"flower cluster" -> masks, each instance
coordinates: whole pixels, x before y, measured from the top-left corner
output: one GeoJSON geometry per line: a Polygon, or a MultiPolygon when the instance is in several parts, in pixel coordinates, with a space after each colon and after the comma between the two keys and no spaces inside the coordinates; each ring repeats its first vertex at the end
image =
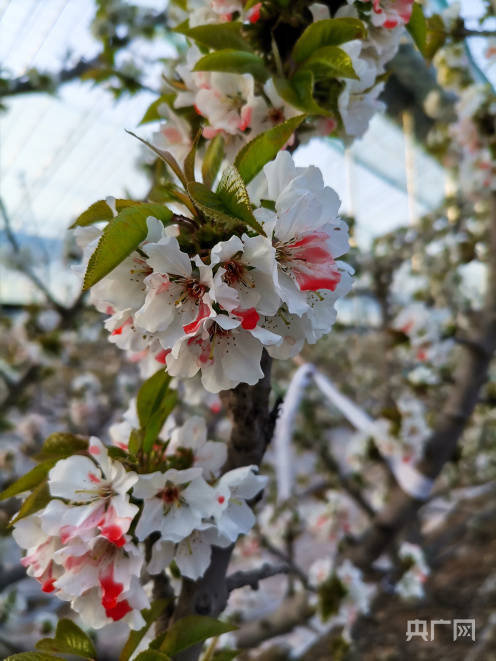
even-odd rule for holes
{"type": "Polygon", "coordinates": [[[399,558],[406,564],[407,569],[395,586],[395,590],[404,600],[416,599],[420,599],[424,597],[424,584],[430,572],[429,566],[427,564],[423,550],[417,545],[406,542],[402,542],[398,552],[399,558]]]}
{"type": "Polygon", "coordinates": [[[160,573],[174,560],[182,575],[195,580],[202,576],[210,564],[211,546],[229,546],[253,527],[255,517],[247,503],[264,488],[267,479],[256,474],[256,466],[247,466],[229,471],[218,477],[227,455],[225,443],[207,440],[205,420],[193,416],[183,426],[174,428],[167,442],[157,440],[151,466],[161,469],[140,474],[128,468],[128,462],[112,459],[108,449],[95,437],[90,438],[87,451],[58,461],[48,473],[49,502],[44,508],[14,523],[13,537],[26,552],[22,562],[30,576],[38,580],[43,590],[69,602],[89,627],[100,628],[111,621],[125,620],[132,629],[140,629],[144,624],[140,611],[150,605],[140,580],[145,564],[144,542],[153,535],[154,542],[147,570],[149,574],[160,573]]]}
{"type": "MultiPolygon", "coordinates": [[[[217,70],[203,69],[200,62],[205,54],[205,45],[211,45],[203,32],[194,31],[210,26],[227,24],[239,27],[240,34],[246,41],[241,48],[260,52],[264,50],[263,34],[266,27],[282,21],[281,8],[277,3],[258,3],[245,10],[242,1],[191,0],[174,9],[172,15],[178,27],[194,44],[188,49],[185,60],[176,65],[168,78],[174,97],[159,105],[159,112],[167,121],[155,135],[156,145],[169,150],[179,159],[185,156],[191,146],[192,138],[189,123],[184,117],[185,110],[192,108],[207,122],[202,135],[208,140],[220,134],[225,138],[228,153],[234,153],[247,141],[264,131],[309,109],[308,101],[303,101],[298,93],[290,92],[291,85],[281,83],[280,71],[270,73],[273,66],[268,61],[266,80],[262,83],[253,72],[238,74],[221,67],[217,70]]],[[[337,42],[353,71],[335,69],[333,76],[338,85],[327,93],[327,101],[332,98],[334,102],[326,104],[325,95],[313,104],[312,112],[323,116],[302,136],[305,140],[314,135],[337,135],[346,139],[363,135],[373,114],[385,108],[378,98],[384,87],[381,77],[385,74],[387,65],[397,51],[404,26],[410,19],[414,0],[376,0],[370,5],[362,0],[349,0],[333,6],[332,13],[327,5],[318,3],[310,4],[309,11],[314,23],[321,23],[330,19],[352,19],[364,28],[359,38],[348,36],[337,42]]],[[[306,90],[310,95],[315,94],[313,79],[309,79],[306,90]]],[[[331,52],[322,55],[330,59],[331,52]]],[[[243,43],[240,36],[236,43],[243,43]]],[[[221,35],[216,42],[222,43],[221,35]]]]}
{"type": "MultiPolygon", "coordinates": [[[[336,318],[334,302],[350,290],[352,269],[337,259],[348,250],[347,225],[338,218],[339,199],[335,191],[325,185],[320,172],[316,167],[297,168],[288,152],[280,152],[249,185],[251,200],[256,206],[254,216],[265,233],[233,235],[196,254],[181,249],[181,236],[170,226],[165,229],[157,219],[148,218],[148,235],[139,252],[130,256],[92,288],[91,298],[98,309],[110,315],[105,324],[112,342],[127,351],[149,371],[155,371],[162,363],[173,377],[190,378],[200,372],[204,389],[214,393],[235,387],[240,382],[255,384],[263,375],[260,365],[263,348],[276,358],[288,358],[298,354],[305,342],[314,343],[329,331],[336,318]]],[[[98,239],[98,230],[83,228],[83,240],[98,239]]],[[[88,256],[94,247],[93,241],[85,248],[88,256]]]]}

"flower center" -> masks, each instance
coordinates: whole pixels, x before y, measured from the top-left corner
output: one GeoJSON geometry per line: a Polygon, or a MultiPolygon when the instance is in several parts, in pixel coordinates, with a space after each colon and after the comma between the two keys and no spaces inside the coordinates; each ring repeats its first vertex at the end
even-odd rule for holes
{"type": "Polygon", "coordinates": [[[166,485],[166,487],[157,495],[162,499],[165,504],[171,505],[178,501],[180,494],[178,487],[174,485],[166,485]]]}

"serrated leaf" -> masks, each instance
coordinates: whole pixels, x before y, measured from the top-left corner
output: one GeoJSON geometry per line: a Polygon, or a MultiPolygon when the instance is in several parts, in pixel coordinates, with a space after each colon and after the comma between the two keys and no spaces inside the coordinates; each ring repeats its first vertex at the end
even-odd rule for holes
{"type": "Polygon", "coordinates": [[[152,603],[150,609],[142,611],[142,615],[145,621],[145,626],[141,629],[137,631],[131,631],[127,640],[120,654],[119,661],[128,661],[148,631],[150,627],[160,616],[170,602],[170,599],[158,599],[152,603]]]}
{"type": "Polygon", "coordinates": [[[87,659],[96,659],[96,651],[92,642],[85,632],[80,629],[72,620],[67,619],[63,619],[58,622],[54,638],[46,638],[41,640],[36,644],[36,648],[40,650],[66,654],[72,654],[87,659]]]}
{"type": "Polygon", "coordinates": [[[245,51],[252,51],[250,44],[242,37],[241,33],[242,23],[238,21],[219,23],[202,25],[191,28],[188,26],[180,26],[173,31],[180,33],[202,45],[214,50],[231,49],[245,51]]]}
{"type": "Polygon", "coordinates": [[[237,627],[210,617],[195,615],[189,615],[173,623],[168,630],[164,639],[161,645],[160,650],[170,655],[176,654],[181,651],[191,646],[204,641],[211,637],[220,635],[237,629],[237,627]]]}
{"type": "Polygon", "coordinates": [[[245,184],[249,183],[263,167],[267,163],[275,158],[278,152],[282,149],[293,133],[305,119],[306,115],[299,115],[286,121],[259,135],[243,147],[236,156],[234,164],[238,170],[245,184]]]}
{"type": "Polygon", "coordinates": [[[297,72],[290,80],[279,77],[274,77],[274,83],[277,91],[282,98],[296,108],[308,114],[326,115],[330,112],[321,107],[313,98],[314,78],[312,70],[297,72]]]}
{"type": "Polygon", "coordinates": [[[216,193],[224,205],[232,215],[244,221],[250,227],[260,234],[265,236],[265,232],[253,214],[248,194],[244,182],[235,166],[229,165],[224,171],[218,186],[216,193]]]}
{"type": "Polygon", "coordinates": [[[166,104],[172,106],[175,98],[175,94],[164,94],[157,99],[148,107],[139,123],[139,127],[140,126],[147,123],[160,120],[165,118],[159,114],[158,109],[162,104],[166,104]]]}
{"type": "Polygon", "coordinates": [[[23,518],[44,508],[50,500],[50,495],[48,485],[46,481],[44,481],[32,490],[29,496],[23,502],[16,516],[11,520],[10,525],[12,525],[23,518]]]}
{"type": "MultiPolygon", "coordinates": [[[[87,226],[98,222],[111,220],[113,217],[113,212],[105,200],[99,200],[93,204],[76,219],[70,226],[71,229],[77,226],[87,226]]],[[[124,199],[116,199],[116,207],[117,211],[120,211],[127,207],[142,204],[140,202],[124,199]]]]}
{"type": "Polygon", "coordinates": [[[198,182],[190,182],[188,185],[188,192],[196,207],[199,208],[205,217],[216,224],[222,224],[233,231],[240,223],[239,219],[232,216],[226,208],[216,193],[212,192],[207,186],[198,182]]]}
{"type": "Polygon", "coordinates": [[[46,438],[40,451],[35,457],[39,461],[54,459],[57,460],[65,458],[77,453],[82,452],[88,449],[88,440],[72,434],[55,432],[46,438]]]}
{"type": "Polygon", "coordinates": [[[209,188],[211,188],[217,176],[224,157],[224,137],[219,134],[209,141],[202,163],[202,175],[203,183],[209,188]]]}
{"type": "Polygon", "coordinates": [[[169,389],[171,378],[164,369],[161,369],[143,383],[137,395],[137,409],[139,421],[144,434],[143,439],[143,452],[150,452],[156,440],[165,421],[172,411],[177,401],[177,391],[169,389]]]}
{"type": "Polygon", "coordinates": [[[427,23],[421,6],[416,1],[412,7],[412,11],[409,23],[406,26],[408,31],[413,38],[414,42],[421,53],[424,54],[425,52],[427,36],[427,23]]]}
{"type": "Polygon", "coordinates": [[[6,657],[5,661],[65,661],[63,658],[38,652],[24,652],[22,653],[16,654],[6,657]]]}
{"type": "Polygon", "coordinates": [[[361,20],[354,18],[335,18],[333,19],[326,19],[317,21],[309,25],[294,45],[291,56],[295,63],[299,64],[305,61],[316,50],[326,46],[335,46],[356,39],[363,38],[366,34],[366,30],[364,24],[361,20]]]}
{"type": "Polygon", "coordinates": [[[207,54],[202,57],[194,66],[194,71],[211,71],[226,72],[240,74],[249,73],[258,81],[265,82],[269,75],[262,58],[252,53],[240,50],[230,49],[224,49],[207,54]]]}
{"type": "Polygon", "coordinates": [[[0,501],[7,499],[20,494],[26,491],[30,491],[44,481],[49,471],[55,463],[53,459],[39,464],[6,488],[5,490],[0,493],[0,501]]]}
{"type": "Polygon", "coordinates": [[[301,66],[300,71],[312,71],[316,80],[326,79],[331,77],[359,79],[354,69],[351,57],[342,49],[336,46],[327,46],[317,50],[309,57],[305,61],[301,66]]]}
{"type": "Polygon", "coordinates": [[[154,650],[146,650],[142,652],[136,657],[134,661],[171,661],[170,657],[166,654],[157,650],[154,650]]]}
{"type": "Polygon", "coordinates": [[[84,290],[90,288],[115,268],[145,240],[148,230],[146,221],[149,216],[155,217],[165,224],[171,220],[173,214],[168,208],[162,205],[151,203],[145,203],[135,207],[126,208],[105,227],[96,249],[89,260],[84,279],[84,290]]]}

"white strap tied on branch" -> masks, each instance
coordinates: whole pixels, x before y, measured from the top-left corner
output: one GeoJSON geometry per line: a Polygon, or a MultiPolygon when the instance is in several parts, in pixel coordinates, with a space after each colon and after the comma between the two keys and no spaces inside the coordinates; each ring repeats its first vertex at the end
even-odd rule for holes
{"type": "Polygon", "coordinates": [[[282,405],[280,414],[277,421],[273,439],[275,455],[275,464],[278,502],[282,502],[291,496],[292,490],[294,461],[291,441],[293,433],[295,418],[305,389],[315,368],[312,364],[307,363],[302,365],[297,369],[292,378],[282,405]]]}
{"type": "MultiPolygon", "coordinates": [[[[379,433],[384,436],[383,430],[378,431],[373,419],[365,412],[347,397],[338,391],[330,379],[314,368],[313,377],[316,384],[329,401],[340,410],[350,423],[357,429],[374,437],[379,433]]],[[[400,487],[409,495],[419,500],[425,500],[430,496],[434,483],[431,479],[426,477],[409,464],[400,458],[383,455],[400,487]]]]}

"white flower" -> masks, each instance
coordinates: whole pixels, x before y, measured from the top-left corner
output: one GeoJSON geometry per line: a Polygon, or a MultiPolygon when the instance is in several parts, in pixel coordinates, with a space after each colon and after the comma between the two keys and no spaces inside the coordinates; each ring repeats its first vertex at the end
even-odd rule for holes
{"type": "Polygon", "coordinates": [[[136,527],[136,536],[142,541],[151,533],[157,531],[161,533],[162,539],[177,542],[190,535],[192,531],[200,525],[202,516],[209,516],[212,498],[211,488],[201,476],[202,468],[191,468],[184,470],[169,469],[164,473],[158,472],[140,475],[138,483],[134,486],[133,493],[135,497],[144,500],[143,508],[136,527]]]}
{"type": "Polygon", "coordinates": [[[297,168],[288,152],[280,152],[275,160],[265,166],[264,171],[266,177],[268,198],[275,201],[275,212],[262,208],[255,211],[257,218],[272,235],[278,267],[278,289],[280,297],[287,305],[289,312],[301,315],[309,310],[306,291],[335,290],[341,279],[341,274],[334,260],[348,250],[346,224],[336,218],[340,202],[335,191],[324,185],[320,171],[315,166],[303,169],[297,168]]]}
{"type": "Polygon", "coordinates": [[[126,471],[120,462],[109,459],[107,450],[95,436],[89,440],[89,452],[95,461],[86,456],[75,455],[59,461],[49,472],[48,483],[51,496],[55,498],[47,506],[41,515],[44,529],[52,535],[59,535],[63,544],[74,537],[94,536],[95,530],[114,544],[120,547],[124,542],[124,536],[138,510],[137,506],[130,503],[127,493],[139,478],[135,473],[126,471]],[[57,498],[69,501],[70,505],[66,505],[57,498]]]}
{"type": "Polygon", "coordinates": [[[166,103],[160,105],[158,109],[159,113],[167,119],[166,123],[161,125],[159,131],[153,134],[153,143],[158,149],[170,151],[174,156],[178,162],[182,163],[191,149],[192,144],[191,133],[191,128],[188,122],[170,109],[166,103]]]}
{"type": "Polygon", "coordinates": [[[148,569],[150,574],[160,573],[174,559],[182,575],[195,581],[204,575],[210,564],[212,546],[226,547],[231,544],[231,540],[221,535],[215,526],[209,523],[202,523],[187,537],[177,544],[160,539],[152,546],[152,554],[148,569]]]}
{"type": "Polygon", "coordinates": [[[132,628],[140,628],[144,623],[138,611],[150,605],[139,582],[139,578],[144,560],[144,550],[127,541],[121,548],[117,548],[102,537],[97,537],[88,545],[81,543],[79,539],[74,539],[55,554],[55,559],[63,568],[63,573],[55,583],[58,597],[71,602],[72,608],[78,612],[86,623],[97,629],[112,621],[117,621],[124,618],[132,628]],[[132,613],[136,608],[138,613],[132,613]]]}
{"type": "Polygon", "coordinates": [[[236,314],[236,309],[245,310],[255,308],[258,314],[273,315],[279,307],[280,299],[275,286],[277,271],[274,248],[269,240],[262,236],[250,237],[243,235],[242,239],[236,236],[232,237],[227,241],[217,243],[211,250],[211,264],[212,268],[219,264],[213,281],[212,292],[212,298],[221,304],[223,308],[236,314]]]}
{"type": "Polygon", "coordinates": [[[198,275],[193,272],[192,264],[188,255],[180,250],[177,239],[173,237],[164,237],[157,243],[147,245],[148,264],[154,270],[146,279],[147,294],[143,305],[133,318],[138,326],[152,333],[157,332],[164,350],[171,348],[175,342],[186,334],[194,333],[200,325],[201,321],[213,314],[209,299],[206,295],[210,279],[209,270],[197,257],[195,264],[198,269],[198,275]]]}
{"type": "Polygon", "coordinates": [[[40,584],[43,591],[49,593],[55,590],[54,583],[62,572],[60,568],[54,561],[54,554],[61,545],[57,537],[48,535],[43,529],[40,514],[33,514],[22,519],[14,524],[12,535],[18,546],[27,551],[26,555],[22,558],[21,563],[26,569],[28,575],[34,577],[40,584]]]}
{"type": "Polygon", "coordinates": [[[197,46],[193,45],[188,48],[186,55],[186,62],[182,64],[178,64],[175,68],[175,70],[182,80],[185,86],[185,90],[179,90],[174,101],[174,108],[181,108],[195,105],[195,96],[198,90],[204,88],[208,89],[210,85],[210,80],[211,74],[208,72],[195,72],[194,67],[196,63],[202,56],[202,54],[197,46]]]}
{"type": "Polygon", "coordinates": [[[193,453],[193,466],[202,468],[204,477],[208,480],[210,480],[217,476],[225,462],[227,457],[227,448],[226,443],[207,440],[207,428],[204,418],[197,416],[191,416],[182,426],[172,430],[170,443],[168,447],[168,452],[174,452],[181,448],[189,449],[193,453]]]}
{"type": "Polygon", "coordinates": [[[260,364],[263,346],[261,342],[277,344],[281,341],[280,337],[258,326],[248,330],[243,329],[240,321],[222,314],[205,320],[195,335],[183,338],[175,344],[172,350],[166,357],[167,369],[172,376],[190,378],[200,371],[202,383],[206,390],[213,393],[232,388],[241,382],[253,385],[264,376],[260,364]]]}
{"type": "Polygon", "coordinates": [[[255,522],[255,517],[251,508],[245,502],[255,497],[265,486],[267,482],[267,477],[256,475],[257,466],[247,466],[232,470],[224,474],[214,487],[215,493],[215,508],[212,514],[219,532],[234,542],[240,534],[246,534],[253,526],[255,522]]]}
{"type": "Polygon", "coordinates": [[[395,28],[399,25],[404,25],[408,23],[410,19],[414,0],[373,0],[372,5],[372,12],[371,19],[373,25],[389,29],[395,28]]]}
{"type": "MultiPolygon", "coordinates": [[[[145,260],[135,252],[127,257],[114,269],[91,288],[90,299],[98,310],[107,314],[113,314],[115,310],[120,311],[127,308],[133,311],[138,309],[143,304],[145,297],[145,288],[144,279],[151,271],[145,260]]],[[[160,221],[150,216],[147,220],[148,233],[144,243],[158,241],[162,235],[164,227],[160,221]]]]}
{"type": "Polygon", "coordinates": [[[318,559],[313,562],[309,569],[308,574],[310,584],[314,587],[318,587],[319,585],[323,583],[330,577],[333,568],[330,556],[325,558],[318,559]]]}
{"type": "Polygon", "coordinates": [[[208,119],[211,129],[203,133],[208,139],[220,130],[230,134],[242,133],[252,126],[254,113],[265,107],[265,103],[262,98],[255,96],[254,80],[252,74],[244,74],[240,75],[229,73],[213,72],[211,75],[209,88],[201,89],[195,96],[195,106],[198,112],[208,119]]]}

